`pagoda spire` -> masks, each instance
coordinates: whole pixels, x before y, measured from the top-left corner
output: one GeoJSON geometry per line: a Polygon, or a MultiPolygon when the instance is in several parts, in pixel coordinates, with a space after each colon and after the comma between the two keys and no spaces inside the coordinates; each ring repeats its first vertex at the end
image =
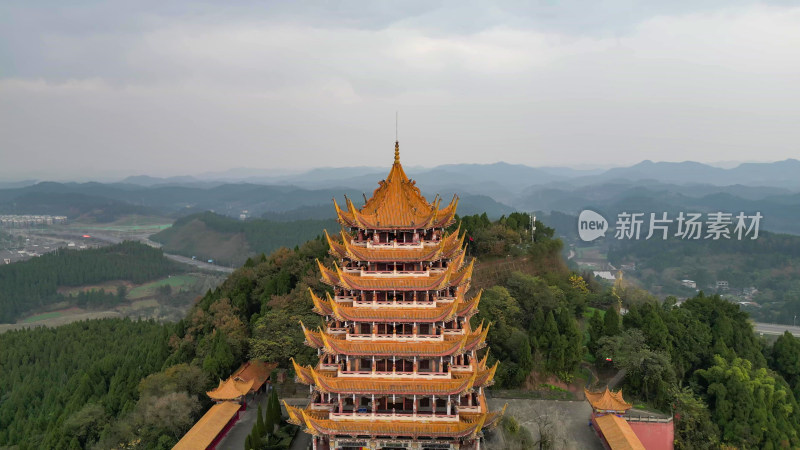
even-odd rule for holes
{"type": "Polygon", "coordinates": [[[399,152],[399,141],[396,141],[395,144],[395,149],[394,162],[395,164],[399,164],[400,163],[399,152]]]}

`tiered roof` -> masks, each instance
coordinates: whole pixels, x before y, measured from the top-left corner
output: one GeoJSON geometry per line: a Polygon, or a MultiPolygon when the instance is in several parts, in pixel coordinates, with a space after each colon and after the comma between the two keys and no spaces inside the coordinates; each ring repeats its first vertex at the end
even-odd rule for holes
{"type": "Polygon", "coordinates": [[[624,412],[631,408],[631,404],[624,401],[621,388],[618,392],[610,391],[607,386],[604,391],[598,392],[594,392],[584,389],[585,395],[592,407],[596,411],[624,412]]]}
{"type": "Polygon", "coordinates": [[[476,367],[472,372],[454,373],[451,378],[405,378],[401,379],[388,377],[384,378],[378,378],[366,376],[354,377],[337,377],[332,373],[318,370],[309,366],[301,366],[292,360],[296,375],[299,382],[310,385],[314,385],[317,390],[327,393],[356,394],[361,395],[393,393],[399,395],[456,395],[478,387],[491,385],[499,363],[487,368],[483,360],[483,366],[476,367]]]}
{"type": "Polygon", "coordinates": [[[320,363],[317,367],[301,366],[293,362],[297,380],[308,385],[321,394],[372,397],[397,395],[408,398],[456,396],[456,412],[448,408],[446,416],[440,419],[434,414],[400,414],[334,414],[336,403],[317,403],[304,409],[286,405],[291,422],[304,427],[306,432],[316,436],[386,436],[398,438],[446,438],[472,441],[483,428],[494,425],[502,412],[489,413],[482,387],[492,385],[498,365],[487,367],[487,354],[481,360],[469,359],[445,369],[442,364],[436,374],[418,372],[416,363],[413,373],[378,371],[374,358],[428,359],[434,359],[468,353],[475,359],[476,351],[484,347],[489,327],[482,324],[473,330],[468,319],[478,311],[481,293],[466,299],[474,263],[465,261],[464,238],[459,229],[440,238],[442,230],[453,223],[458,199],[455,195],[449,205],[443,206],[438,195],[430,204],[421,194],[414,181],[408,179],[399,161],[399,145],[395,145],[395,162],[388,175],[360,210],[347,198],[343,209],[334,201],[339,221],[343,226],[340,238],[335,239],[325,233],[333,257],[343,263],[328,268],[317,260],[323,283],[352,292],[355,297],[333,297],[328,292],[323,298],[310,290],[315,312],[326,317],[327,321],[365,323],[430,323],[442,328],[437,336],[397,334],[375,336],[353,335],[342,329],[307,329],[302,323],[306,344],[320,350],[320,363]],[[434,302],[384,301],[361,302],[358,291],[427,291],[426,299],[435,298],[434,302]],[[326,355],[336,355],[339,363],[345,357],[372,357],[373,365],[366,370],[344,373],[338,363],[331,365],[326,355]],[[413,242],[386,242],[387,231],[415,232],[413,242]],[[458,403],[464,394],[475,395],[477,408],[458,409],[458,403]],[[386,263],[399,269],[389,271],[373,271],[374,263],[386,263]],[[420,270],[405,271],[390,263],[412,263],[420,270]],[[347,232],[346,228],[363,230],[358,242],[347,232]],[[457,327],[442,329],[457,317],[457,327]],[[438,298],[444,289],[448,289],[446,298],[438,298]],[[444,268],[432,267],[439,260],[444,268]]]}
{"type": "Polygon", "coordinates": [[[445,334],[442,340],[427,339],[423,338],[409,341],[359,340],[347,340],[326,332],[309,330],[303,326],[307,344],[316,348],[322,348],[325,353],[329,354],[354,355],[359,356],[364,355],[410,357],[418,356],[433,357],[456,355],[473,350],[477,350],[485,346],[485,340],[489,330],[489,326],[483,327],[482,323],[476,330],[459,334],[445,334]]]}
{"type": "Polygon", "coordinates": [[[317,261],[322,277],[322,281],[329,285],[341,287],[350,290],[364,290],[368,291],[379,290],[411,291],[440,290],[450,286],[458,286],[469,282],[474,266],[474,259],[468,264],[463,264],[464,254],[463,251],[444,271],[431,272],[424,276],[414,275],[401,275],[389,277],[383,276],[365,275],[361,273],[352,273],[343,271],[338,265],[334,263],[334,270],[328,269],[321,262],[317,261]]]}
{"type": "Polygon", "coordinates": [[[467,302],[463,298],[463,293],[459,294],[456,301],[433,307],[404,308],[400,310],[383,306],[361,306],[357,307],[341,304],[332,298],[328,292],[323,300],[309,289],[315,306],[313,311],[326,316],[332,316],[341,321],[368,322],[386,322],[409,323],[418,322],[427,323],[447,321],[455,317],[470,317],[476,313],[482,294],[482,290],[467,302]]]}
{"type": "Polygon", "coordinates": [[[494,426],[497,420],[505,410],[474,415],[465,415],[457,422],[424,422],[408,420],[376,420],[368,421],[332,420],[323,412],[318,412],[297,408],[284,403],[289,415],[289,422],[306,428],[306,432],[315,435],[321,435],[342,434],[356,436],[364,435],[375,436],[409,436],[416,437],[420,436],[460,438],[473,437],[484,427],[494,426]]]}
{"type": "Polygon", "coordinates": [[[346,206],[343,210],[334,200],[339,222],[347,227],[374,230],[445,228],[453,223],[459,197],[455,196],[447,207],[441,208],[441,201],[438,197],[430,204],[421,193],[415,182],[407,177],[399,160],[399,143],[395,146],[395,161],[386,179],[379,182],[379,187],[374,191],[372,196],[361,209],[357,209],[351,200],[346,197],[346,206]]]}
{"type": "Polygon", "coordinates": [[[352,237],[341,229],[341,242],[335,240],[325,231],[326,238],[330,247],[329,254],[340,259],[349,259],[355,261],[386,262],[433,261],[444,259],[450,259],[455,255],[463,251],[463,244],[465,235],[460,235],[460,228],[446,236],[434,246],[412,246],[393,248],[388,248],[381,246],[372,247],[351,244],[352,237]]]}

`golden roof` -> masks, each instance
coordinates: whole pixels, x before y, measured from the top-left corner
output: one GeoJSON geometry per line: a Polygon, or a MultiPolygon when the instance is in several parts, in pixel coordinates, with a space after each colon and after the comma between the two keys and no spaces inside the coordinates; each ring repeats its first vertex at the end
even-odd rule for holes
{"type": "Polygon", "coordinates": [[[450,395],[463,392],[474,387],[489,386],[494,383],[494,377],[500,362],[491,367],[486,367],[484,362],[471,372],[454,373],[453,378],[441,379],[422,378],[418,379],[401,379],[363,376],[359,377],[337,377],[335,372],[331,373],[310,367],[297,364],[295,360],[291,358],[298,382],[308,385],[314,385],[323,392],[357,394],[367,394],[386,393],[414,395],[450,395]]]}
{"type": "Polygon", "coordinates": [[[231,378],[243,380],[254,380],[251,390],[257,390],[262,387],[265,382],[269,379],[271,372],[279,365],[276,363],[268,363],[258,360],[252,360],[245,363],[231,375],[231,378]]]}
{"type": "Polygon", "coordinates": [[[360,273],[344,272],[335,262],[333,270],[327,268],[317,259],[322,281],[328,285],[340,287],[351,290],[395,290],[399,291],[406,290],[440,290],[450,286],[458,286],[470,281],[474,265],[474,259],[467,265],[463,265],[464,252],[457,256],[443,272],[432,272],[426,276],[420,276],[402,275],[390,277],[372,276],[364,276],[360,273]]]}
{"type": "Polygon", "coordinates": [[[189,450],[204,449],[208,447],[237,413],[241,407],[238,403],[230,402],[222,402],[212,406],[178,442],[173,448],[173,450],[189,450]]]}
{"type": "Polygon", "coordinates": [[[335,240],[325,231],[326,237],[330,247],[329,253],[335,257],[342,259],[349,259],[355,261],[388,262],[419,261],[434,261],[452,258],[457,252],[462,251],[465,234],[459,237],[460,228],[447,235],[435,246],[385,248],[381,247],[369,247],[351,244],[352,237],[341,229],[341,242],[335,240]]]}
{"type": "Polygon", "coordinates": [[[314,306],[314,311],[322,315],[330,315],[341,321],[368,322],[398,322],[402,323],[421,322],[439,322],[451,320],[455,316],[461,317],[470,316],[476,313],[482,293],[481,291],[469,301],[463,301],[463,293],[459,293],[455,301],[434,307],[398,308],[393,308],[386,306],[364,306],[354,307],[341,304],[336,301],[327,292],[325,300],[320,298],[309,288],[314,306]]]}
{"type": "Polygon", "coordinates": [[[595,420],[599,429],[609,446],[611,450],[645,450],[645,448],[627,421],[613,414],[607,414],[607,415],[596,417],[595,420]]]}
{"type": "Polygon", "coordinates": [[[632,405],[624,401],[622,394],[622,390],[615,392],[610,391],[607,386],[603,392],[592,392],[585,389],[584,390],[586,398],[589,402],[594,410],[601,411],[611,411],[622,412],[626,411],[632,407],[632,405]]]}
{"type": "Polygon", "coordinates": [[[411,357],[418,356],[445,356],[461,354],[467,351],[476,350],[485,346],[485,341],[489,328],[482,325],[473,331],[468,330],[463,334],[446,334],[443,340],[394,341],[348,340],[340,338],[323,331],[312,331],[303,327],[306,337],[306,342],[313,347],[321,348],[328,354],[363,355],[411,357]],[[316,344],[317,340],[321,341],[321,345],[316,344]]]}
{"type": "Polygon", "coordinates": [[[289,422],[306,428],[306,432],[315,435],[342,435],[359,436],[363,435],[374,436],[422,436],[458,438],[473,437],[478,434],[488,421],[493,422],[501,413],[485,413],[475,416],[463,417],[457,422],[428,422],[397,420],[339,420],[335,421],[316,415],[308,410],[296,408],[284,402],[289,415],[289,422]]]}
{"type": "Polygon", "coordinates": [[[458,200],[455,195],[449,205],[440,209],[441,200],[437,197],[433,203],[429,203],[421,193],[415,182],[407,177],[399,160],[399,143],[395,144],[395,161],[386,179],[379,182],[379,186],[361,209],[357,209],[350,199],[346,198],[346,210],[341,209],[334,199],[334,203],[340,223],[348,227],[366,229],[417,229],[444,228],[453,223],[458,200]]]}
{"type": "Polygon", "coordinates": [[[220,380],[218,387],[211,391],[207,391],[207,395],[212,399],[217,400],[233,400],[247,394],[253,386],[255,381],[254,379],[246,380],[236,379],[232,377],[224,381],[220,380]]]}

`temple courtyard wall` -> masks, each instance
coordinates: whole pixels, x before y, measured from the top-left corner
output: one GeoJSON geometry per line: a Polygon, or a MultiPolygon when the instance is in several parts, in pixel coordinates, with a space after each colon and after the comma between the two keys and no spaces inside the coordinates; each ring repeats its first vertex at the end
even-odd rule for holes
{"type": "MultiPolygon", "coordinates": [[[[524,399],[491,398],[487,401],[491,410],[501,409],[504,404],[508,403],[506,414],[515,418],[521,426],[527,428],[536,440],[540,434],[534,417],[542,414],[558,415],[563,423],[565,434],[572,442],[571,449],[582,450],[603,450],[603,445],[594,432],[593,428],[589,424],[591,413],[591,406],[584,400],[569,401],[524,399]]],[[[489,450],[501,450],[502,444],[498,442],[490,442],[484,447],[489,450]]]]}

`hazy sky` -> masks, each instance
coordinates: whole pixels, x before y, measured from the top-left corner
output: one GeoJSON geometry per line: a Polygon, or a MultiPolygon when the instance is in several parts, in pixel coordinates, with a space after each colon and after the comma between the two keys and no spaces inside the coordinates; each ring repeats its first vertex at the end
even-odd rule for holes
{"type": "Polygon", "coordinates": [[[642,1],[436,2],[428,0],[409,2],[249,2],[5,0],[0,3],[0,178],[46,177],[61,178],[135,174],[170,175],[222,170],[234,167],[281,168],[391,164],[395,128],[395,111],[399,109],[402,158],[406,164],[429,166],[451,162],[506,162],[534,165],[625,165],[646,159],[671,161],[780,160],[800,155],[800,7],[796,2],[755,3],[743,1],[642,1]]]}

